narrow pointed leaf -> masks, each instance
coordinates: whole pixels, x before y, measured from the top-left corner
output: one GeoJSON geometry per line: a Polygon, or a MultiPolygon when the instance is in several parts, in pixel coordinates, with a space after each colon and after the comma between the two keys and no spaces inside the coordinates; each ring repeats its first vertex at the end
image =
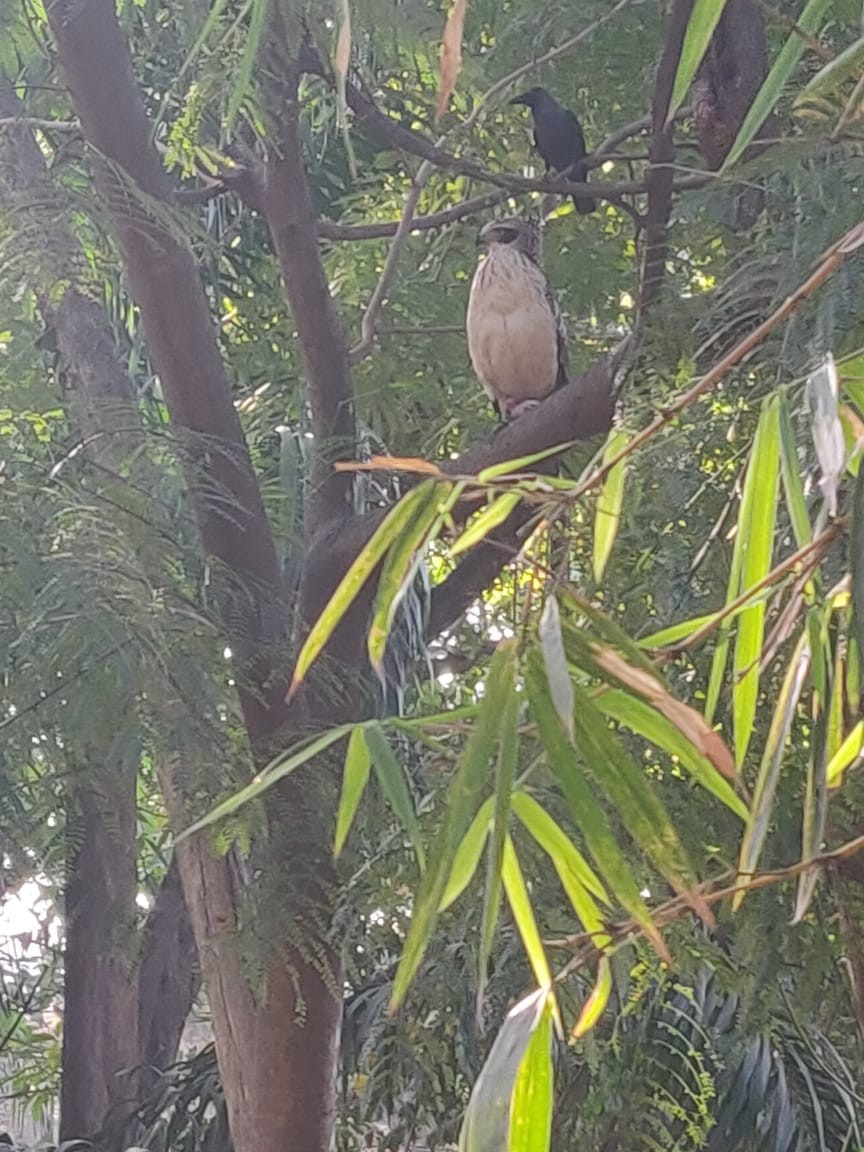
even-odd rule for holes
{"type": "Polygon", "coordinates": [[[265,28],[269,5],[268,0],[251,0],[248,27],[244,38],[242,54],[234,85],[231,91],[225,115],[226,127],[229,132],[234,126],[234,122],[243,102],[247,97],[252,80],[255,65],[265,28]]]}
{"type": "Polygon", "coordinates": [[[828,788],[837,788],[843,781],[843,777],[848,768],[861,758],[864,748],[864,721],[859,721],[851,730],[827,765],[826,774],[826,780],[828,788]]]}
{"type": "Polygon", "coordinates": [[[563,641],[558,603],[554,595],[550,595],[545,602],[539,625],[538,633],[552,699],[561,721],[571,741],[574,733],[573,718],[574,695],[563,641]]]}
{"type": "Polygon", "coordinates": [[[695,0],[686,31],[677,70],[671,99],[666,118],[667,125],[685,100],[691,84],[699,68],[724,9],[726,0],[695,0]]]}
{"type": "Polygon", "coordinates": [[[548,990],[552,988],[552,977],[548,962],[534,915],[525,881],[511,839],[508,835],[505,840],[501,874],[503,885],[517,929],[521,938],[537,984],[542,988],[548,990]]]}
{"type": "Polygon", "coordinates": [[[398,527],[394,526],[394,537],[384,561],[377,588],[373,616],[368,635],[368,654],[373,669],[381,676],[386,645],[397,609],[413,579],[423,555],[423,548],[438,525],[439,503],[449,490],[449,484],[420,484],[423,495],[410,505],[410,516],[403,518],[398,527]]]}
{"type": "Polygon", "coordinates": [[[855,41],[842,52],[823,66],[808,82],[795,99],[796,106],[803,104],[809,99],[815,97],[824,97],[837,91],[849,79],[858,75],[864,62],[864,35],[855,41]]]}
{"type": "Polygon", "coordinates": [[[787,396],[785,390],[779,393],[780,438],[782,478],[787,507],[798,547],[803,547],[811,542],[812,533],[798,458],[795,436],[789,409],[787,396]]]}
{"type": "MultiPolygon", "coordinates": [[[[523,472],[534,464],[559,454],[575,442],[569,441],[536,452],[496,464],[482,470],[477,475],[477,481],[481,484],[486,484],[502,477],[516,475],[523,472]]],[[[544,481],[551,478],[543,477],[544,481]]]]}
{"type": "Polygon", "coordinates": [[[864,666],[864,468],[861,468],[856,479],[852,500],[852,519],[849,542],[849,559],[852,581],[853,631],[857,652],[859,666],[864,666]]]}
{"type": "Polygon", "coordinates": [[[454,903],[467,887],[475,875],[487,840],[491,825],[493,808],[493,801],[490,797],[481,807],[465,835],[456,853],[448,882],[439,905],[439,912],[443,912],[454,903]]]}
{"type": "MultiPolygon", "coordinates": [[[[593,548],[594,581],[601,582],[618,531],[624,494],[626,461],[622,459],[612,467],[604,481],[596,502],[593,548]]],[[[619,429],[610,434],[603,457],[604,464],[618,456],[630,439],[625,432],[619,429]]]]}
{"type": "Polygon", "coordinates": [[[836,515],[838,486],[846,461],[846,445],[838,408],[839,390],[839,378],[833,357],[829,354],[824,361],[808,378],[807,395],[811,412],[811,432],[819,463],[821,474],[819,484],[830,516],[836,515]]]}
{"type": "Polygon", "coordinates": [[[505,1152],[509,1135],[512,1096],[516,1079],[531,1038],[547,1011],[548,992],[538,988],[510,1010],[473,1087],[459,1136],[459,1152],[505,1152]]]}
{"type": "Polygon", "coordinates": [[[390,1010],[395,1011],[401,1003],[421,961],[437,919],[439,906],[459,847],[479,808],[489,775],[489,764],[495,753],[500,722],[507,700],[515,690],[516,650],[513,641],[506,641],[498,646],[491,662],[485,685],[485,695],[448,794],[442,826],[435,841],[432,857],[419,889],[411,922],[394,982],[390,1010]]]}
{"type": "MultiPolygon", "coordinates": [[[[746,591],[762,580],[770,572],[776,512],[779,453],[779,411],[776,398],[771,398],[763,408],[755,437],[746,479],[738,528],[742,551],[741,590],[746,591]]],[[[733,722],[736,762],[742,765],[753,732],[759,688],[759,662],[762,650],[766,604],[760,599],[744,610],[739,617],[734,655],[733,722]]]]}
{"type": "Polygon", "coordinates": [[[587,1034],[596,1025],[607,1005],[612,989],[612,974],[610,961],[607,956],[602,956],[598,963],[597,979],[591,993],[584,1003],[579,1016],[571,1032],[571,1039],[577,1039],[587,1034]]]}
{"type": "Polygon", "coordinates": [[[574,819],[582,834],[596,866],[612,894],[638,923],[663,959],[671,963],[671,958],[639,892],[639,887],[612,831],[606,815],[595,797],[594,790],[556,713],[546,681],[542,657],[538,651],[530,651],[527,658],[526,681],[532,711],[550,768],[560,783],[574,819]]]}
{"type": "Polygon", "coordinates": [[[446,111],[451,97],[455,89],[462,61],[462,45],[465,19],[467,11],[467,0],[455,0],[448,15],[442,39],[439,91],[439,97],[435,114],[436,121],[440,119],[446,111]]]}
{"type": "Polygon", "coordinates": [[[504,713],[501,727],[495,785],[493,828],[487,860],[487,872],[481,926],[481,938],[478,959],[477,1012],[480,1018],[490,956],[501,903],[503,861],[509,826],[512,792],[518,757],[519,737],[518,733],[519,699],[514,689],[504,703],[504,713]]]}
{"type": "MultiPolygon", "coordinates": [[[[797,30],[791,32],[755,98],[741,126],[724,164],[723,171],[734,165],[747,149],[774,108],[806,48],[806,43],[797,30]]],[[[832,0],[808,0],[797,22],[802,31],[815,34],[819,32],[825,14],[830,8],[832,0]]]]}
{"type": "Polygon", "coordinates": [[[531,1036],[515,1081],[511,1105],[507,1152],[548,1152],[551,1140],[553,1101],[552,1014],[548,1005],[531,1036]]]}
{"type": "Polygon", "coordinates": [[[334,845],[334,855],[337,859],[340,856],[369,777],[371,760],[363,728],[358,727],[350,735],[344,767],[342,792],[340,796],[334,845]]]}
{"type": "MultiPolygon", "coordinates": [[[[754,873],[766,839],[773,809],[773,803],[782,764],[786,742],[810,666],[810,651],[808,633],[805,629],[800,637],[792,656],[781,686],[765,746],[751,805],[750,816],[741,845],[738,870],[740,876],[749,877],[754,873]]],[[[733,910],[737,910],[744,898],[745,891],[737,892],[733,902],[733,910]]]]}
{"type": "Polygon", "coordinates": [[[710,910],[695,890],[695,877],[680,839],[663,804],[641,769],[632,759],[607,726],[605,721],[588,694],[574,686],[575,697],[576,743],[582,753],[590,775],[614,805],[618,816],[633,839],[671,885],[708,924],[713,922],[710,910]]]}
{"type": "Polygon", "coordinates": [[[520,790],[512,795],[513,811],[539,845],[549,854],[554,863],[562,862],[594,896],[608,905],[609,899],[604,886],[591,867],[560,826],[536,800],[526,792],[520,790]]]}
{"type": "Polygon", "coordinates": [[[425,853],[415,809],[405,771],[397,758],[383,729],[376,723],[371,723],[365,729],[365,740],[379,784],[393,811],[412,843],[421,871],[425,869],[425,853]]]}
{"type": "Polygon", "coordinates": [[[718,613],[711,613],[706,615],[698,616],[660,630],[642,638],[638,642],[640,648],[651,650],[663,648],[679,643],[701,629],[716,617],[718,613]]]}
{"type": "Polygon", "coordinates": [[[451,547],[450,552],[454,556],[466,551],[484,539],[496,528],[506,520],[521,502],[522,497],[520,492],[506,492],[493,499],[482,511],[477,514],[451,547]]]}
{"type": "Polygon", "coordinates": [[[294,694],[304,679],[310,667],[325,646],[339,622],[355,600],[405,524],[411,523],[417,508],[422,507],[428,498],[433,481],[427,481],[418,485],[393,507],[378,527],[369,541],[358,555],[341,581],[307,637],[298,656],[288,697],[294,694]]]}
{"type": "Polygon", "coordinates": [[[251,783],[240,789],[230,797],[217,805],[208,813],[177,836],[175,842],[179,842],[233,813],[285,777],[314,758],[353,731],[354,725],[347,724],[338,727],[304,744],[296,751],[289,750],[273,760],[255,776],[251,783]]]}
{"type": "Polygon", "coordinates": [[[678,760],[690,773],[696,783],[719,799],[745,822],[749,816],[747,806],[707,755],[674,724],[647,703],[619,690],[614,690],[597,695],[596,702],[598,709],[605,715],[626,726],[678,760]]]}

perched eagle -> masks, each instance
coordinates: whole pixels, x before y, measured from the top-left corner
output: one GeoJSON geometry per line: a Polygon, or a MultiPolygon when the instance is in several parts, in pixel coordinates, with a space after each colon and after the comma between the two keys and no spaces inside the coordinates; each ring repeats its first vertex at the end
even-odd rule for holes
{"type": "Polygon", "coordinates": [[[471,288],[466,319],[469,352],[473,368],[501,418],[506,421],[518,416],[568,381],[567,338],[563,320],[539,262],[540,233],[534,223],[516,216],[489,222],[480,232],[476,242],[489,250],[476,269],[471,288]]]}

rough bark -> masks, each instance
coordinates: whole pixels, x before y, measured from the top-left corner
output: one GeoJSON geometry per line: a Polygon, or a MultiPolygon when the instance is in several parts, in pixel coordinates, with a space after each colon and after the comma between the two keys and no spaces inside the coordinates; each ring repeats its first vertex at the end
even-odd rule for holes
{"type": "MultiPolygon", "coordinates": [[[[176,896],[176,871],[169,871],[147,926],[140,954],[140,970],[147,978],[137,986],[131,952],[137,909],[135,826],[137,807],[135,772],[116,762],[106,750],[89,744],[87,772],[81,773],[70,799],[70,819],[73,829],[67,881],[67,929],[64,952],[64,1011],[61,1117],[61,1139],[91,1135],[103,1125],[109,1105],[131,1099],[144,1084],[122,1074],[142,1064],[161,1070],[173,1061],[189,1008],[188,997],[166,995],[167,990],[194,983],[195,955],[185,903],[176,896]],[[163,991],[160,999],[151,999],[149,985],[163,991]]],[[[120,363],[114,337],[103,308],[76,285],[84,255],[66,224],[66,209],[28,126],[0,129],[0,205],[13,212],[29,254],[28,270],[33,280],[43,324],[54,333],[60,368],[67,384],[70,412],[92,461],[115,468],[124,455],[132,425],[134,386],[120,363]]],[[[12,119],[25,112],[10,83],[0,79],[0,116],[12,119]]]]}

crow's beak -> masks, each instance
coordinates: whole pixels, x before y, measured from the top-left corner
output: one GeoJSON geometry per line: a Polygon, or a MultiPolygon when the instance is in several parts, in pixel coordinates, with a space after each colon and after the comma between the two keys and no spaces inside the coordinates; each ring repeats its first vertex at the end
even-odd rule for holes
{"type": "Polygon", "coordinates": [[[524,95],[518,95],[508,101],[509,105],[527,105],[528,102],[524,95]]]}

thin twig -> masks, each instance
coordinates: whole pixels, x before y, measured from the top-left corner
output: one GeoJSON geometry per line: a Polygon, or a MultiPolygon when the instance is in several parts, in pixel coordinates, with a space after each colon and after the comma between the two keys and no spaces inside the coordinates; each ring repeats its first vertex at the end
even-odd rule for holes
{"type": "Polygon", "coordinates": [[[0,128],[10,128],[14,129],[27,128],[34,130],[65,132],[81,132],[81,125],[77,120],[63,121],[25,116],[15,117],[0,117],[0,128]]]}
{"type": "MultiPolygon", "coordinates": [[[[510,193],[504,189],[464,200],[450,208],[423,216],[415,216],[411,223],[411,232],[424,232],[447,226],[484,211],[506,199],[510,193]]],[[[337,241],[352,241],[386,239],[395,236],[401,221],[387,221],[353,225],[345,225],[321,218],[316,225],[317,234],[322,238],[337,241]]]]}
{"type": "Polygon", "coordinates": [[[835,55],[827,45],[805,29],[792,18],[772,5],[765,0],[757,0],[758,4],[771,19],[781,24],[798,36],[810,49],[814,54],[827,63],[834,59],[835,55]]]}
{"type": "Polygon", "coordinates": [[[726,373],[752,351],[810,295],[838,270],[847,257],[864,245],[864,221],[850,230],[825,253],[813,273],[760,325],[745,337],[702,378],[670,405],[664,408],[650,424],[633,438],[621,451],[586,478],[568,498],[576,500],[602,482],[612,469],[643,446],[697,400],[717,385],[726,373]]]}

